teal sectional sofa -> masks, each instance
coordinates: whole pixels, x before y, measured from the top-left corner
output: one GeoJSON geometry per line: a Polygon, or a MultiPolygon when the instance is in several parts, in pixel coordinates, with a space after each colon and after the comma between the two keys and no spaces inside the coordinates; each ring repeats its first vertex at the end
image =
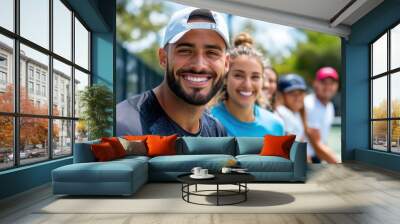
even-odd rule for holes
{"type": "Polygon", "coordinates": [[[264,138],[260,137],[184,137],[177,139],[176,145],[177,155],[151,157],[141,156],[128,156],[121,159],[105,162],[96,162],[89,145],[99,142],[95,141],[75,144],[74,157],[74,163],[52,170],[52,185],[54,194],[81,195],[132,195],[142,186],[149,181],[154,182],[175,181],[178,175],[189,172],[194,167],[199,166],[208,169],[212,172],[219,172],[222,167],[226,165],[228,160],[235,159],[242,168],[247,168],[249,172],[256,177],[256,181],[263,182],[306,182],[306,143],[295,142],[292,146],[290,153],[290,160],[281,157],[271,156],[262,156],[258,155],[263,145],[264,138]]]}

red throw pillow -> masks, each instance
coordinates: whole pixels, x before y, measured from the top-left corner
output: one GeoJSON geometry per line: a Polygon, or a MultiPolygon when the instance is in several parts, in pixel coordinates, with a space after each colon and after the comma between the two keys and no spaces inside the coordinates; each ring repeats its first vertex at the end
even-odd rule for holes
{"type": "Polygon", "coordinates": [[[110,143],[110,144],[114,150],[117,157],[118,158],[125,157],[126,155],[126,151],[123,147],[121,143],[119,141],[117,137],[103,137],[101,140],[101,142],[106,142],[110,143]]]}
{"type": "Polygon", "coordinates": [[[113,148],[111,144],[107,142],[103,142],[103,143],[96,144],[92,144],[91,147],[91,149],[97,161],[109,161],[117,158],[117,157],[113,148]]]}
{"type": "Polygon", "coordinates": [[[260,155],[265,156],[278,156],[283,157],[287,159],[290,159],[290,150],[293,143],[295,141],[296,135],[280,136],[279,136],[268,135],[264,136],[264,142],[263,147],[260,153],[260,155]]]}
{"type": "Polygon", "coordinates": [[[148,149],[148,156],[155,157],[153,156],[170,155],[176,155],[176,152],[175,143],[178,136],[175,133],[174,135],[166,136],[160,136],[152,135],[148,136],[146,141],[148,149]]]}

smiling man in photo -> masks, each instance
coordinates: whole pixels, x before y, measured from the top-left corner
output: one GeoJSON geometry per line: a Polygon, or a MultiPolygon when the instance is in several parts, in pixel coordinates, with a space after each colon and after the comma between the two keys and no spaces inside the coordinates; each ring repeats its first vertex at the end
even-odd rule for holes
{"type": "Polygon", "coordinates": [[[206,111],[206,105],[222,87],[223,78],[229,67],[227,51],[229,44],[229,38],[227,26],[221,14],[206,9],[186,8],[175,13],[168,24],[159,53],[160,64],[164,70],[164,80],[160,85],[153,89],[132,97],[122,102],[117,105],[117,135],[142,135],[149,134],[166,135],[177,134],[181,136],[225,136],[226,132],[220,123],[206,111]]]}

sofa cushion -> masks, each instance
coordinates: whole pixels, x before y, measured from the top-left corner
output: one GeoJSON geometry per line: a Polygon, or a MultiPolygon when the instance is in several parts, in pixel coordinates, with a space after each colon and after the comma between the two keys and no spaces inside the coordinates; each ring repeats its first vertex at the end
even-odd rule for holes
{"type": "Polygon", "coordinates": [[[292,172],[293,170],[293,165],[292,161],[289,160],[282,157],[272,156],[249,155],[239,155],[235,157],[238,161],[241,168],[247,168],[249,172],[292,172]]]}
{"type": "MultiPolygon", "coordinates": [[[[79,163],[67,165],[53,170],[53,181],[64,182],[128,182],[132,181],[132,176],[134,172],[141,172],[144,170],[148,171],[142,167],[147,166],[146,162],[139,159],[130,159],[129,162],[126,158],[121,160],[117,160],[105,162],[85,163],[79,163]]],[[[147,172],[142,174],[147,176],[147,172]]]]}
{"type": "Polygon", "coordinates": [[[295,141],[296,135],[279,136],[267,135],[265,136],[264,137],[264,144],[262,149],[260,153],[260,155],[265,156],[278,156],[283,157],[287,159],[290,159],[290,150],[293,143],[295,141]]]}
{"type": "Polygon", "coordinates": [[[145,140],[127,140],[123,138],[118,138],[119,140],[126,152],[126,155],[139,155],[143,156],[147,155],[147,150],[145,140]]]}
{"type": "Polygon", "coordinates": [[[149,162],[147,161],[151,158],[146,156],[131,155],[130,156],[126,156],[126,157],[111,161],[114,162],[121,162],[132,163],[136,163],[135,161],[149,162]]]}
{"type": "Polygon", "coordinates": [[[175,155],[176,153],[176,140],[178,136],[175,133],[174,135],[166,136],[160,136],[156,135],[148,136],[146,140],[148,151],[148,156],[154,157],[155,156],[171,155],[175,155]]]}
{"type": "Polygon", "coordinates": [[[94,144],[98,144],[101,142],[100,139],[98,139],[96,140],[78,143],[75,143],[74,147],[73,160],[74,163],[81,163],[90,162],[94,162],[97,160],[96,159],[92,151],[91,150],[91,145],[94,144]]]}
{"type": "Polygon", "coordinates": [[[237,141],[236,148],[236,155],[251,154],[258,154],[260,153],[264,143],[264,138],[262,137],[236,137],[236,143],[237,141]]]}
{"type": "Polygon", "coordinates": [[[118,158],[115,151],[110,143],[106,142],[104,142],[97,144],[93,144],[91,145],[91,149],[96,159],[96,161],[100,161],[100,162],[113,160],[118,158]]]}
{"type": "Polygon", "coordinates": [[[183,137],[177,140],[177,154],[191,155],[208,154],[216,154],[235,155],[235,141],[234,137],[183,137]]]}
{"type": "Polygon", "coordinates": [[[156,171],[171,172],[169,171],[178,172],[191,172],[192,167],[202,167],[208,169],[212,172],[216,172],[220,170],[227,162],[227,161],[231,159],[236,159],[230,155],[223,155],[207,154],[205,155],[186,155],[164,156],[154,157],[149,160],[149,170],[152,172],[156,171]]]}
{"type": "Polygon", "coordinates": [[[147,135],[137,136],[133,136],[125,135],[127,136],[123,136],[123,138],[130,141],[137,140],[145,141],[146,140],[148,136],[147,135]]]}
{"type": "Polygon", "coordinates": [[[126,152],[123,146],[120,142],[118,138],[116,137],[103,137],[101,140],[103,144],[103,142],[107,142],[111,145],[114,150],[115,154],[117,158],[121,158],[126,156],[126,152]]]}

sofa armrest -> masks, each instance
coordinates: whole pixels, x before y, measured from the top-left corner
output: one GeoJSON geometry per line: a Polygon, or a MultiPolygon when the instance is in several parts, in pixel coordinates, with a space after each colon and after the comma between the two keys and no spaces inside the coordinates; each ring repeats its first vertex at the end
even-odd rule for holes
{"type": "Polygon", "coordinates": [[[297,181],[304,181],[306,180],[307,162],[306,151],[307,153],[307,143],[299,142],[294,142],[291,148],[290,153],[290,159],[293,163],[294,169],[293,174],[294,172],[294,180],[297,181]]]}
{"type": "Polygon", "coordinates": [[[78,163],[95,162],[96,160],[91,150],[91,145],[94,144],[100,143],[99,139],[94,141],[92,141],[80,143],[76,143],[74,144],[73,163],[78,163]]]}

